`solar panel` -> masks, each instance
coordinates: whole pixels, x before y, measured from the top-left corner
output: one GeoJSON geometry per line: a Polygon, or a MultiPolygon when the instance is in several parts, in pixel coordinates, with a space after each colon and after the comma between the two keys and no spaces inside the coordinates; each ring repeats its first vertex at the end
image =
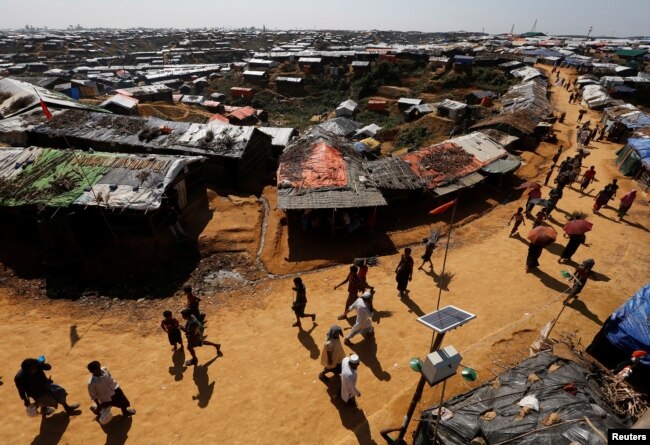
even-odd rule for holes
{"type": "Polygon", "coordinates": [[[439,333],[444,333],[460,326],[475,318],[475,315],[450,305],[431,313],[422,316],[417,319],[419,322],[436,331],[439,333]]]}

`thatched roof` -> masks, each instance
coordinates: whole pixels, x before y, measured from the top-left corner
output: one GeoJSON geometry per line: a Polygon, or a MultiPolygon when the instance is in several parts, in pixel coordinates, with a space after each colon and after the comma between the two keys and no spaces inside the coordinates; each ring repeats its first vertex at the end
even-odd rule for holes
{"type": "Polygon", "coordinates": [[[423,188],[423,184],[419,177],[414,173],[410,165],[402,159],[397,157],[390,157],[366,162],[363,165],[369,176],[371,182],[377,187],[381,189],[396,190],[414,190],[423,188]]]}

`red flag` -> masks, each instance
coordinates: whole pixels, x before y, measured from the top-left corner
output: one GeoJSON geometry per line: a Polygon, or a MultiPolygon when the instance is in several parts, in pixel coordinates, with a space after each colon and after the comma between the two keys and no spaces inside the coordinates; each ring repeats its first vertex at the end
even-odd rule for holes
{"type": "Polygon", "coordinates": [[[52,120],[52,115],[44,101],[41,98],[40,100],[40,104],[43,112],[48,121],[51,120],[52,120]]]}
{"type": "Polygon", "coordinates": [[[458,201],[455,199],[451,201],[436,208],[429,212],[429,215],[433,215],[440,214],[444,212],[453,206],[458,201]]]}

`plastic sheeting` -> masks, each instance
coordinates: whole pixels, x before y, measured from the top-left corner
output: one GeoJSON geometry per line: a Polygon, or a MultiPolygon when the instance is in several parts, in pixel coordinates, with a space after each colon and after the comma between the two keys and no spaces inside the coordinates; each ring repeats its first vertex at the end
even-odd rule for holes
{"type": "MultiPolygon", "coordinates": [[[[543,352],[522,362],[498,377],[498,384],[486,384],[476,389],[453,398],[443,405],[455,414],[448,420],[441,419],[438,434],[441,441],[447,445],[466,445],[476,437],[482,437],[491,445],[507,441],[511,445],[567,445],[573,441],[581,444],[598,445],[607,443],[584,421],[585,416],[605,436],[608,428],[622,428],[626,427],[604,403],[598,384],[589,378],[591,371],[587,365],[561,359],[548,352],[543,352]],[[521,419],[518,402],[527,396],[534,396],[539,402],[539,412],[531,412],[521,419]],[[556,424],[548,427],[542,422],[554,412],[561,420],[556,424]],[[577,390],[576,396],[563,388],[568,384],[573,384],[577,390]],[[557,363],[560,367],[553,371],[548,368],[557,363]],[[494,412],[496,416],[483,416],[489,412],[494,412]],[[528,379],[534,373],[539,379],[528,379]]],[[[414,442],[417,445],[433,444],[433,433],[437,408],[423,411],[414,442]]]]}
{"type": "MultiPolygon", "coordinates": [[[[623,351],[629,354],[636,350],[644,350],[650,353],[650,284],[647,284],[615,311],[605,323],[604,328],[606,338],[614,345],[623,351]]],[[[641,359],[641,363],[650,367],[650,356],[646,356],[641,359]]]]}

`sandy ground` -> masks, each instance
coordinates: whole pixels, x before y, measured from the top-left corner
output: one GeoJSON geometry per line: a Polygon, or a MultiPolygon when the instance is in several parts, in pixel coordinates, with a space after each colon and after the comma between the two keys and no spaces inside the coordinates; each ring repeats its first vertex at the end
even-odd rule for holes
{"type": "MultiPolygon", "coordinates": [[[[161,311],[168,308],[178,311],[183,303],[179,298],[139,302],[91,298],[76,302],[19,297],[6,287],[0,288],[0,335],[4,340],[0,353],[0,371],[5,385],[0,386],[0,409],[3,414],[0,436],[1,444],[243,444],[247,443],[328,444],[382,443],[378,430],[400,424],[418,378],[408,367],[409,358],[426,354],[432,333],[414,319],[436,308],[438,274],[416,270],[408,300],[397,299],[393,272],[398,256],[381,257],[380,265],[371,269],[368,279],[377,289],[375,306],[380,315],[374,342],[357,338],[353,349],[362,359],[358,382],[360,411],[342,406],[336,398],[336,384],[326,386],[316,378],[321,368],[318,358],[326,332],[342,309],[346,291],[332,289],[345,275],[345,265],[302,275],[308,290],[308,311],[319,314],[315,326],[306,320],[304,332],[292,327],[290,277],[263,280],[242,290],[204,297],[203,306],[208,315],[208,339],[222,343],[224,356],[214,360],[214,350],[206,347],[199,351],[200,366],[184,369],[182,352],[172,355],[163,332],[158,327],[161,311]],[[27,417],[11,381],[23,358],[42,354],[53,364],[52,378],[69,390],[71,400],[82,402],[83,414],[71,418],[59,413],[44,421],[27,417]],[[96,358],[110,369],[139,413],[131,419],[116,418],[103,430],[88,411],[86,363],[96,358]]],[[[446,336],[445,345],[453,345],[463,354],[463,362],[477,369],[480,378],[471,387],[490,380],[507,365],[524,357],[539,329],[559,312],[566,283],[556,262],[564,240],[543,252],[538,273],[525,274],[526,242],[509,237],[505,224],[516,207],[523,203],[523,199],[495,208],[484,216],[454,231],[446,269],[451,275],[442,294],[442,305],[453,304],[478,315],[477,319],[446,336]]],[[[590,216],[595,228],[588,235],[588,246],[581,246],[573,259],[595,258],[599,281],[589,281],[578,302],[566,308],[555,332],[572,331],[587,345],[611,311],[648,280],[648,197],[640,196],[623,223],[616,220],[614,210],[606,207],[601,216],[590,216]]],[[[575,210],[589,211],[596,193],[611,177],[619,177],[623,194],[633,187],[632,182],[619,176],[613,161],[618,145],[596,142],[585,165],[596,165],[598,182],[588,190],[590,197],[567,189],[550,224],[560,231],[565,219],[563,213],[575,210]]],[[[563,145],[573,147],[578,105],[568,105],[566,91],[554,89],[554,105],[567,110],[566,124],[555,125],[563,145]]],[[[465,390],[470,386],[457,376],[448,381],[446,397],[465,390]]],[[[420,408],[429,406],[440,397],[438,389],[426,389],[420,408]]],[[[436,272],[440,271],[443,249],[433,255],[436,272]]],[[[588,112],[593,123],[599,113],[588,112]]]]}

